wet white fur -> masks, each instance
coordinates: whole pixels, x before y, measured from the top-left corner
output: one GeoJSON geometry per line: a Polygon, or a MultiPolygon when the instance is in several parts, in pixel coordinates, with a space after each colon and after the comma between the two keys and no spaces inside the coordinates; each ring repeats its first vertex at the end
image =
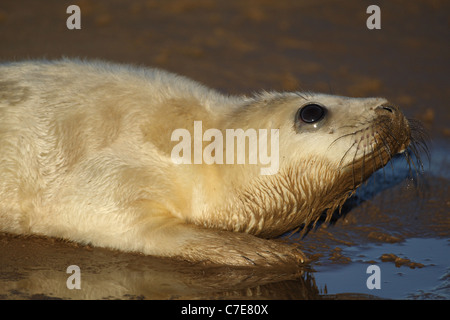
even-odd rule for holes
{"type": "Polygon", "coordinates": [[[163,256],[175,256],[191,260],[208,260],[220,263],[247,264],[249,258],[256,262],[260,256],[270,260],[290,253],[286,247],[233,230],[258,234],[271,226],[277,231],[277,220],[270,210],[271,206],[283,208],[284,193],[255,197],[254,203],[242,196],[244,192],[258,194],[258,185],[275,177],[260,177],[258,165],[175,165],[170,158],[170,150],[174,146],[169,134],[176,128],[192,129],[194,120],[202,120],[204,128],[256,128],[280,128],[280,168],[295,167],[300,180],[306,170],[310,179],[305,182],[311,190],[289,190],[301,199],[328,182],[320,181],[324,170],[337,165],[353,142],[349,139],[343,139],[329,147],[336,138],[346,132],[345,124],[363,118],[370,121],[373,108],[386,101],[380,98],[356,99],[321,94],[265,93],[251,97],[226,96],[186,78],[155,69],[141,68],[106,63],[64,59],[60,61],[32,61],[0,65],[0,230],[20,234],[39,234],[64,238],[94,245],[163,256]],[[319,128],[305,127],[296,131],[294,120],[296,111],[309,100],[327,106],[329,113],[319,128]]]}

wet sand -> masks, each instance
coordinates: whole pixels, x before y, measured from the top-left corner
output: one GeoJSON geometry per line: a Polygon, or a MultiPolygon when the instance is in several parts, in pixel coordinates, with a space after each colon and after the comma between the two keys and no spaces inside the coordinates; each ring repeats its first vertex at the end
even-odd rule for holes
{"type": "Polygon", "coordinates": [[[449,38],[448,1],[399,1],[381,3],[381,30],[367,30],[367,2],[355,1],[214,1],[210,0],[146,1],[1,1],[0,6],[0,62],[33,58],[85,57],[158,67],[187,76],[227,93],[242,94],[261,90],[316,91],[353,96],[383,96],[399,105],[407,117],[419,119],[424,123],[431,137],[431,162],[425,162],[425,173],[411,180],[405,160],[399,159],[376,174],[345,206],[342,213],[329,224],[323,223],[300,239],[299,233],[284,236],[298,245],[313,259],[307,267],[260,269],[250,268],[207,267],[170,260],[83,246],[55,239],[0,234],[0,299],[326,299],[383,298],[406,299],[450,299],[450,293],[450,121],[448,80],[450,51],[449,38]],[[83,281],[80,290],[68,290],[66,268],[71,265],[79,265],[83,281]],[[72,3],[81,7],[81,30],[68,30],[66,9],[72,3]],[[381,289],[369,290],[366,285],[368,265],[378,265],[381,271],[381,289]]]}

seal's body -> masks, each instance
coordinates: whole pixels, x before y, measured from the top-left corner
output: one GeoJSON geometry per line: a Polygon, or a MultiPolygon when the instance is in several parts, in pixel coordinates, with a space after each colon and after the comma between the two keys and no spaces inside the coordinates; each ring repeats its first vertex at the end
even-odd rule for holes
{"type": "MultiPolygon", "coordinates": [[[[2,64],[0,70],[0,231],[22,234],[41,234],[99,246],[154,255],[176,257],[189,260],[239,265],[254,264],[261,265],[290,261],[304,261],[304,255],[286,244],[262,238],[275,237],[300,225],[316,221],[323,211],[330,212],[339,207],[353,191],[377,169],[385,165],[394,154],[405,150],[410,142],[410,129],[407,121],[398,109],[381,98],[355,99],[323,94],[265,93],[252,97],[228,97],[188,79],[158,70],[110,64],[97,61],[62,60],[53,62],[42,61],[2,64]],[[173,133],[181,128],[189,132],[196,146],[194,127],[196,121],[201,121],[203,133],[210,128],[224,135],[227,129],[253,129],[257,132],[277,132],[278,145],[269,145],[268,154],[278,152],[277,169],[273,174],[261,174],[262,163],[232,163],[206,162],[187,164],[173,161],[173,150],[179,140],[174,140],[173,133]]],[[[199,146],[203,151],[209,144],[204,136],[199,146]]],[[[219,154],[217,147],[210,155],[219,154]]],[[[250,160],[249,152],[243,158],[250,160]]]]}

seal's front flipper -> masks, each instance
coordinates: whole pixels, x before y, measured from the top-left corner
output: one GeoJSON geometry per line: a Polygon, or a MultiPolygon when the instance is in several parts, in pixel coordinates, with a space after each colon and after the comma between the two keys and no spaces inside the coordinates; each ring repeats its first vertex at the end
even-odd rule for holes
{"type": "Polygon", "coordinates": [[[275,241],[262,239],[249,234],[202,228],[197,226],[185,223],[175,218],[172,218],[161,225],[147,229],[142,235],[145,239],[146,246],[142,252],[152,255],[173,257],[195,262],[201,262],[225,265],[248,266],[264,266],[288,264],[295,264],[297,265],[306,261],[305,255],[293,246],[275,241]]]}

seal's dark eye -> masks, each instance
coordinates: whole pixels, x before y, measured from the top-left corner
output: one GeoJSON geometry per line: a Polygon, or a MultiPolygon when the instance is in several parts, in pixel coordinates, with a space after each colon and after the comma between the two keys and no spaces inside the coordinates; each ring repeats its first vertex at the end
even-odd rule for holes
{"type": "Polygon", "coordinates": [[[304,106],[299,110],[298,117],[301,120],[306,123],[314,123],[319,121],[324,117],[325,113],[325,108],[317,104],[312,103],[304,106]]]}

